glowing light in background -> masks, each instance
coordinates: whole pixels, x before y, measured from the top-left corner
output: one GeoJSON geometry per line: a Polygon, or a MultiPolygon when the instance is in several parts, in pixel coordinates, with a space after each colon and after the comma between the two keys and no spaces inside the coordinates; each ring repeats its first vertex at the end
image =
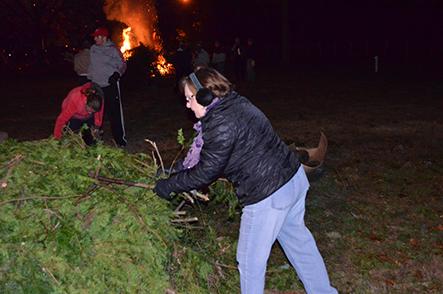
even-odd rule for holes
{"type": "Polygon", "coordinates": [[[105,6],[104,10],[108,19],[122,22],[128,26],[122,33],[123,44],[122,47],[122,52],[126,53],[125,58],[129,58],[131,54],[129,50],[139,46],[141,43],[150,48],[157,53],[158,59],[154,64],[162,75],[169,74],[173,68],[172,65],[167,63],[164,57],[164,50],[162,46],[161,41],[156,32],[158,19],[157,12],[155,8],[155,1],[151,0],[139,1],[141,0],[109,0],[105,6]],[[159,65],[163,69],[159,70],[159,65]]]}
{"type": "Polygon", "coordinates": [[[126,59],[128,59],[132,54],[129,50],[131,49],[130,40],[130,36],[129,34],[131,30],[131,27],[129,27],[123,30],[123,44],[121,48],[121,50],[126,59]]]}
{"type": "Polygon", "coordinates": [[[168,63],[167,62],[163,55],[159,55],[158,58],[157,64],[157,68],[159,72],[162,76],[166,75],[170,73],[172,68],[172,64],[168,63]]]}

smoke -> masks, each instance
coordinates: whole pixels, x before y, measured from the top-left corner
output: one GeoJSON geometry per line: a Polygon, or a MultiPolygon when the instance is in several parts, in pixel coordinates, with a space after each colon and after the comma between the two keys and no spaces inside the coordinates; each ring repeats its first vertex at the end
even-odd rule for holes
{"type": "Polygon", "coordinates": [[[154,5],[156,1],[146,0],[108,0],[104,8],[104,12],[109,20],[115,20],[124,23],[131,28],[131,47],[138,46],[140,42],[149,47],[156,49],[159,45],[159,43],[155,36],[158,21],[157,12],[154,5]]]}

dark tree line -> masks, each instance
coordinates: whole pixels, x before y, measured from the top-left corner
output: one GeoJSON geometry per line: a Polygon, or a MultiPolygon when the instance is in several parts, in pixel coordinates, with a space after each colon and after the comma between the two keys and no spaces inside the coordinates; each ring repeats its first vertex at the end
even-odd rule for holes
{"type": "Polygon", "coordinates": [[[4,0],[0,13],[0,47],[4,55],[11,56],[8,63],[25,64],[35,63],[40,65],[47,64],[53,60],[59,60],[63,51],[75,48],[79,48],[83,41],[94,29],[98,23],[106,22],[106,17],[103,12],[103,1],[67,0],[22,0],[18,1],[14,0],[4,0]]]}
{"type": "MultiPolygon", "coordinates": [[[[203,41],[211,52],[214,40],[219,40],[228,50],[232,46],[235,38],[254,39],[262,61],[272,63],[288,62],[294,59],[332,57],[343,55],[383,55],[387,57],[406,56],[439,56],[443,50],[442,41],[443,27],[440,20],[443,13],[443,0],[407,0],[401,1],[345,0],[189,0],[185,2],[180,0],[137,0],[141,5],[154,4],[158,15],[158,32],[167,51],[172,52],[176,50],[178,45],[178,37],[181,33],[190,41],[203,41]]],[[[84,39],[99,25],[105,25],[111,30],[120,30],[124,25],[107,20],[103,10],[106,0],[89,1],[83,0],[4,0],[0,9],[0,49],[4,51],[19,50],[37,52],[46,52],[68,46],[78,48],[84,39]]]]}

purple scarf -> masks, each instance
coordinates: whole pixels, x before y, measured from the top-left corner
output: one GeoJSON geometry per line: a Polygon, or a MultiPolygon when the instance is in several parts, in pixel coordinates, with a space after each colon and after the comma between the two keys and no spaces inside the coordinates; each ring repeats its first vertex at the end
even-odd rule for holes
{"type": "MultiPolygon", "coordinates": [[[[197,135],[194,139],[190,149],[187,154],[187,155],[184,160],[183,165],[183,169],[189,169],[197,165],[200,159],[200,153],[204,143],[202,134],[202,130],[201,121],[200,121],[195,124],[193,128],[197,131],[197,135]]],[[[215,98],[211,104],[207,107],[205,114],[211,109],[213,108],[216,103],[220,100],[219,98],[215,98]]]]}

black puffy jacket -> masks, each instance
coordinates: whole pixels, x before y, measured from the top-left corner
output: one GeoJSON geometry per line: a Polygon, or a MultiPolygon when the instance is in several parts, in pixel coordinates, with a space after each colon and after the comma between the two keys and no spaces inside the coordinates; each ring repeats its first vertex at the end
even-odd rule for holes
{"type": "Polygon", "coordinates": [[[216,181],[223,173],[233,185],[241,205],[244,206],[256,203],[266,198],[288,182],[301,166],[295,155],[290,149],[277,135],[265,115],[248,100],[234,91],[223,98],[201,118],[204,144],[201,151],[199,163],[192,168],[171,175],[166,184],[170,191],[177,192],[184,192],[205,187],[216,181]]]}

